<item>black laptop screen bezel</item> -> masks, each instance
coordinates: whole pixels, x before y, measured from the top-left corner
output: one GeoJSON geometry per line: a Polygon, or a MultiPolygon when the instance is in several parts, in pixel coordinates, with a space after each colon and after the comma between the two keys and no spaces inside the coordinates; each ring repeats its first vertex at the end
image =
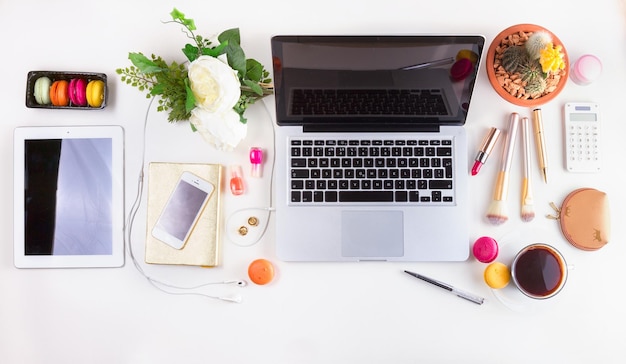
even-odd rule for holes
{"type": "MultiPolygon", "coordinates": [[[[408,127],[422,128],[431,126],[452,125],[464,125],[466,120],[469,106],[480,66],[485,41],[485,37],[481,35],[390,35],[382,36],[360,35],[308,35],[304,36],[292,35],[276,35],[271,39],[276,107],[276,118],[277,124],[282,126],[299,125],[316,129],[342,130],[344,126],[350,127],[356,124],[366,127],[379,125],[388,128],[406,129],[408,127]],[[340,45],[364,47],[397,47],[398,45],[416,47],[439,45],[448,49],[448,53],[457,49],[469,49],[477,56],[473,63],[473,70],[469,75],[460,81],[450,81],[464,83],[458,99],[459,110],[454,117],[440,117],[408,115],[389,117],[370,116],[366,117],[308,116],[296,116],[288,114],[289,90],[290,86],[286,84],[284,75],[285,69],[285,63],[289,64],[289,60],[284,59],[285,53],[284,48],[295,45],[340,45]]],[[[458,55],[455,50],[455,54],[449,54],[450,58],[455,57],[452,62],[458,60],[458,55]]],[[[451,67],[452,63],[446,66],[451,67]]],[[[323,60],[327,63],[328,59],[323,60]]]]}

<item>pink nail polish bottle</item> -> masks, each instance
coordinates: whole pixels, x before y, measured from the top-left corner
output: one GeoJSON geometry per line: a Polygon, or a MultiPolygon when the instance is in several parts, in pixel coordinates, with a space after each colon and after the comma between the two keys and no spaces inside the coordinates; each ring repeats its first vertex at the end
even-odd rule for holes
{"type": "Polygon", "coordinates": [[[252,147],[249,154],[250,162],[252,167],[251,172],[252,177],[261,177],[262,175],[262,169],[261,167],[263,159],[263,153],[261,148],[256,147],[252,147]]]}

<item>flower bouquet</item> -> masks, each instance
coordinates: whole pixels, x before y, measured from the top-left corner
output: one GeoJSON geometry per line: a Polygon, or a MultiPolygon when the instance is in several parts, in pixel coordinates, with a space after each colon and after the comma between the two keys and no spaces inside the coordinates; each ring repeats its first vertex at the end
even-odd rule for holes
{"type": "Polygon", "coordinates": [[[132,66],[116,69],[122,81],[146,93],[146,98],[159,96],[157,111],[169,112],[168,122],[189,121],[193,131],[198,131],[207,142],[222,150],[232,150],[247,135],[247,121],[244,114],[248,107],[262,97],[274,93],[269,73],[262,64],[253,59],[247,59],[241,46],[239,29],[235,28],[224,31],[213,41],[193,33],[196,29],[193,19],[186,18],[182,12],[174,8],[171,14],[172,20],[164,23],[174,23],[182,25],[183,31],[194,43],[185,45],[182,51],[188,61],[183,63],[168,62],[155,55],[148,57],[141,53],[128,53],[132,66]]]}

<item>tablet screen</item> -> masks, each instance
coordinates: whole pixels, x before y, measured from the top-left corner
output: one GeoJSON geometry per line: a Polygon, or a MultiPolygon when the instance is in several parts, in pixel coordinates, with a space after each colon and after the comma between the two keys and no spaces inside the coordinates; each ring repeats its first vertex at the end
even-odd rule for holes
{"type": "Polygon", "coordinates": [[[15,172],[16,186],[22,186],[21,193],[16,193],[15,261],[17,267],[69,267],[118,266],[123,264],[123,205],[121,197],[122,175],[120,127],[75,127],[71,128],[16,128],[16,161],[15,172]]]}

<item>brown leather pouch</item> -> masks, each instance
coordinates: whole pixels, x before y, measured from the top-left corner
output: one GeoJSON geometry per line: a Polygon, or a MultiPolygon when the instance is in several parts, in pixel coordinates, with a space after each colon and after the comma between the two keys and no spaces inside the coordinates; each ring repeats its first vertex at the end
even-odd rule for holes
{"type": "Polygon", "coordinates": [[[578,248],[584,250],[598,250],[608,243],[610,236],[610,226],[609,207],[607,194],[596,189],[590,188],[581,188],[575,190],[568,194],[564,200],[560,209],[554,203],[550,203],[557,213],[557,216],[548,215],[548,217],[558,220],[564,237],[573,245],[578,248]]]}

